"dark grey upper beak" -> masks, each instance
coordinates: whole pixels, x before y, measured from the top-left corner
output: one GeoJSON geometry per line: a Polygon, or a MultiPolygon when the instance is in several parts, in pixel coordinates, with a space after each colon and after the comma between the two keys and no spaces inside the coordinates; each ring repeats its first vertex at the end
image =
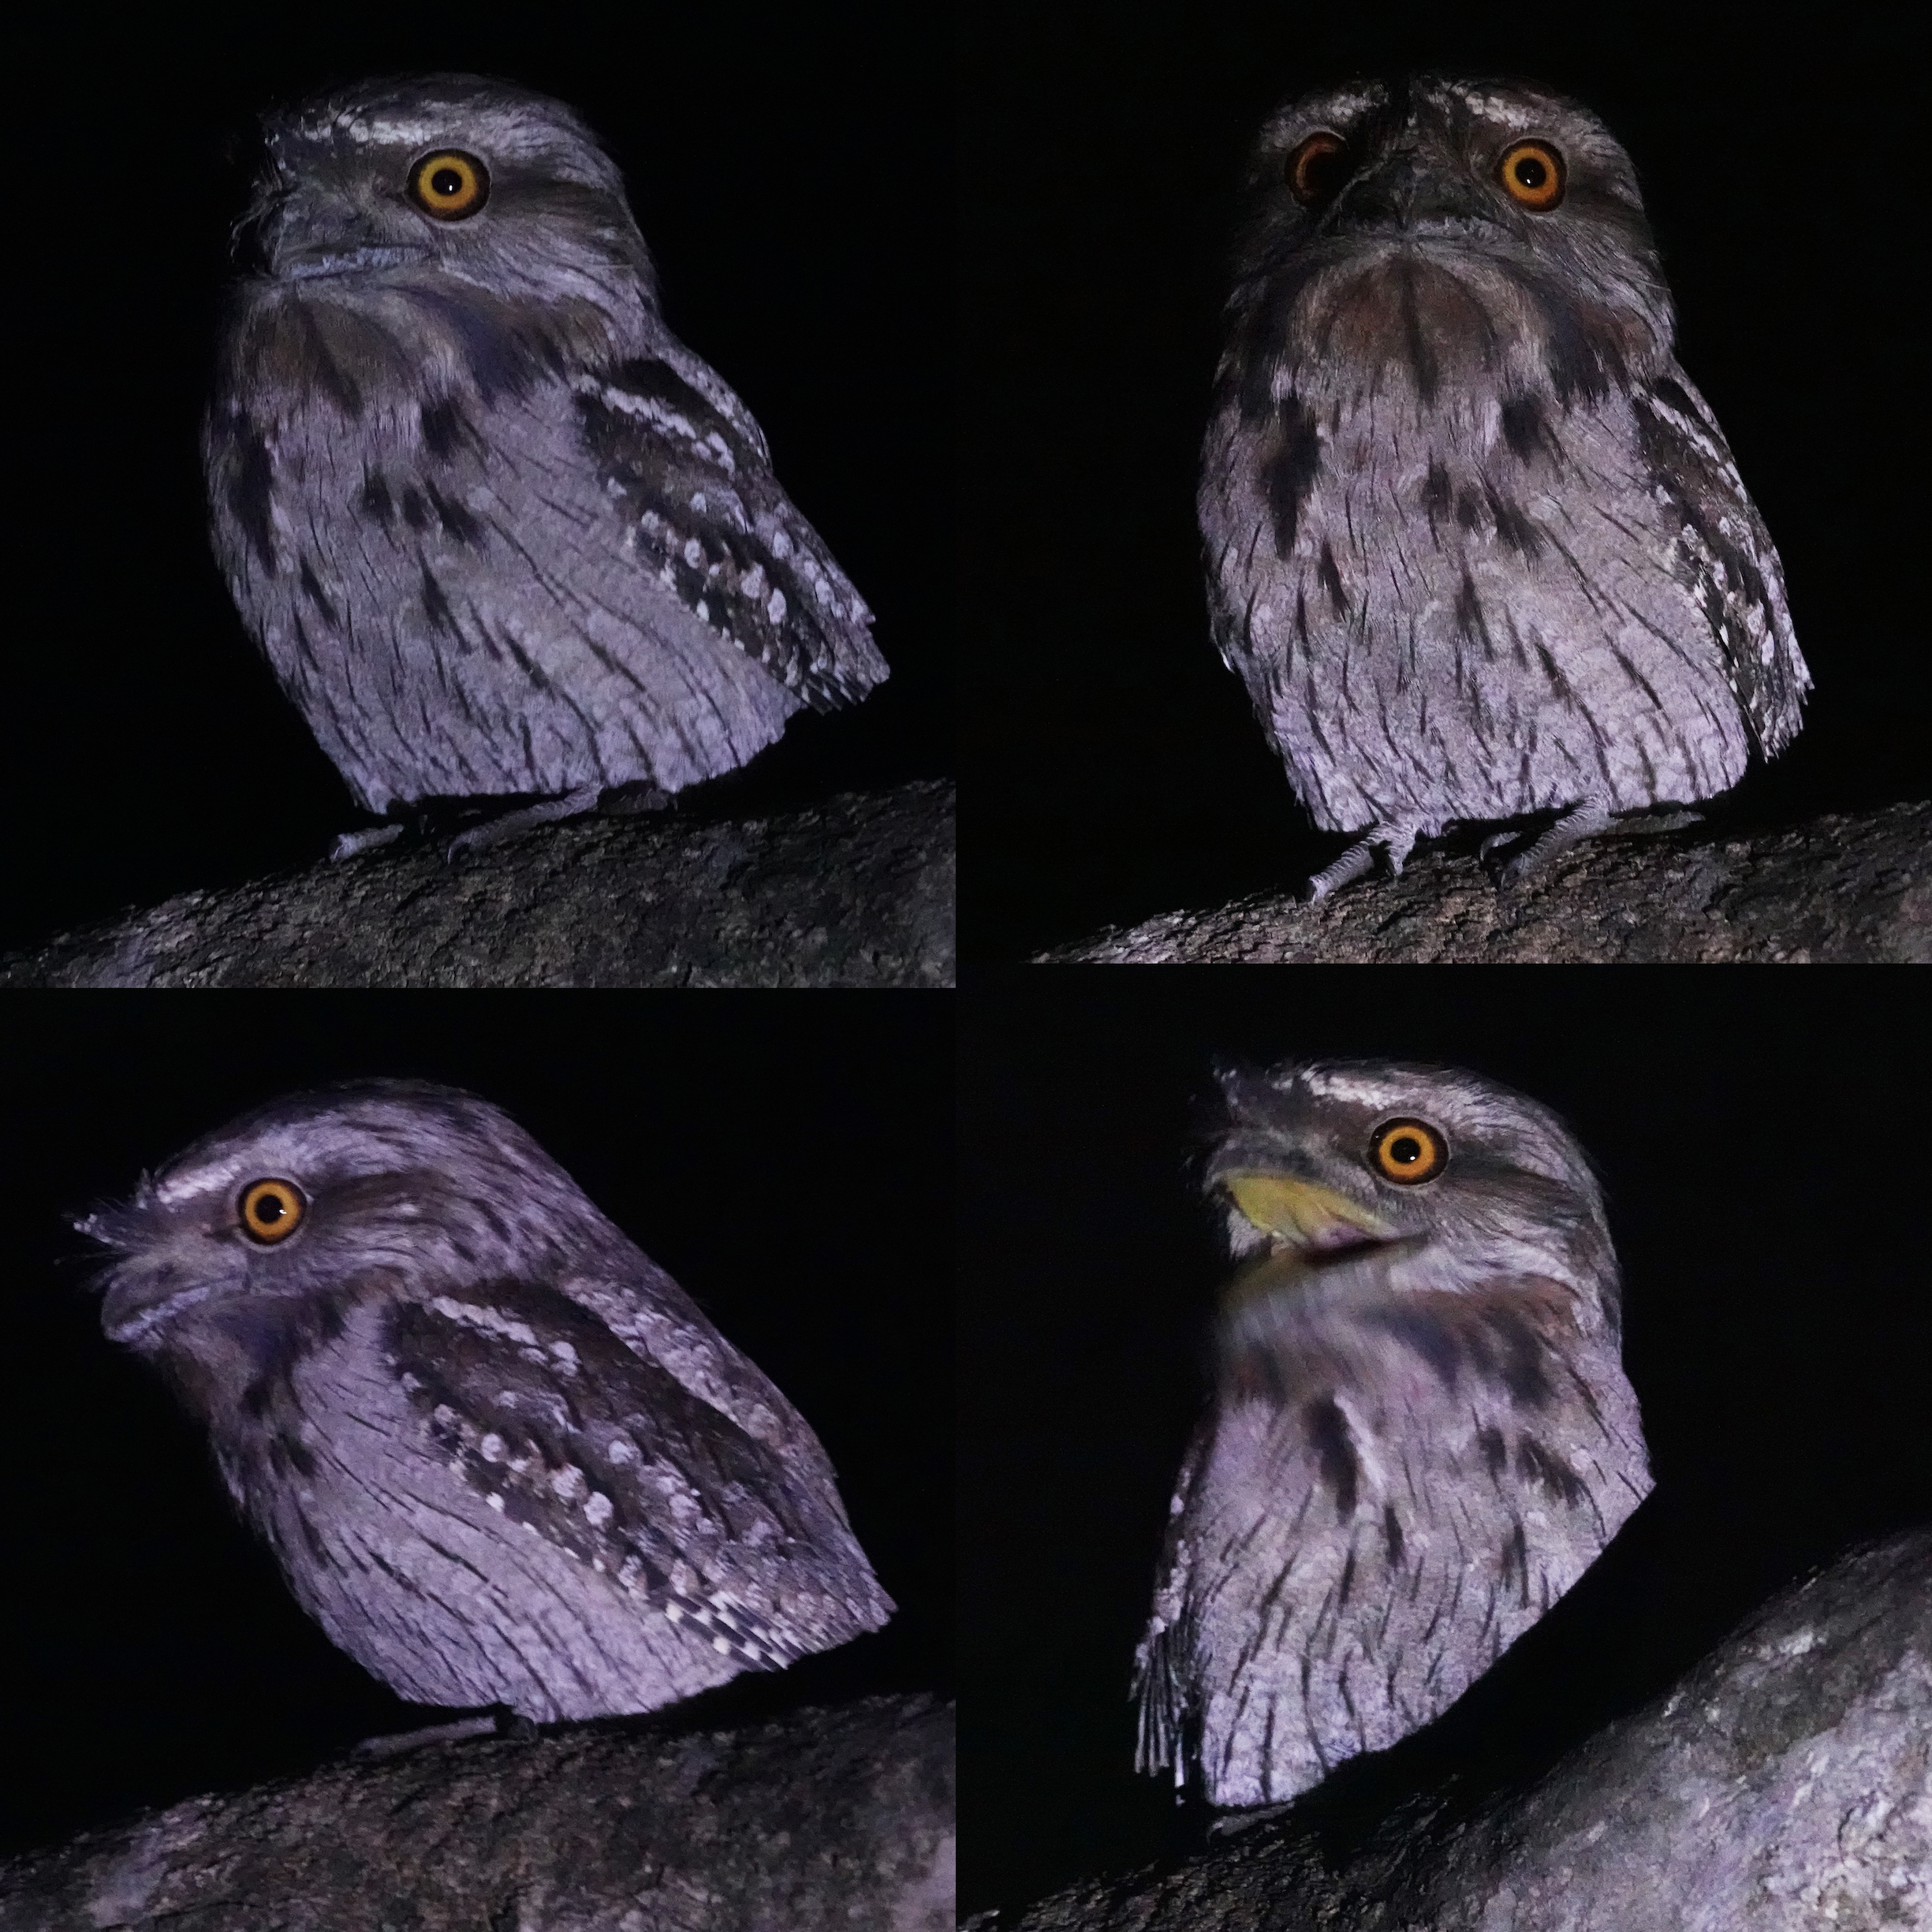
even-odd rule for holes
{"type": "Polygon", "coordinates": [[[1385,155],[1346,184],[1324,217],[1323,226],[1337,233],[1412,231],[1439,223],[1493,219],[1493,211],[1477,185],[1469,181],[1462,170],[1433,166],[1413,146],[1404,145],[1385,155]]]}

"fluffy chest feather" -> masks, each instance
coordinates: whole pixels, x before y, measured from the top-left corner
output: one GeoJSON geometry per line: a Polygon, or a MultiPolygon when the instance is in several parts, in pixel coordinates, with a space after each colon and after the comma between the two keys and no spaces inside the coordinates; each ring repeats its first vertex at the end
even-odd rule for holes
{"type": "Polygon", "coordinates": [[[1455,819],[1497,819],[1600,796],[1618,808],[1711,796],[1742,775],[1750,740],[1698,587],[1678,565],[1683,519],[1652,477],[1629,396],[1620,391],[1565,412],[1545,400],[1479,395],[1432,408],[1396,385],[1315,410],[1290,396],[1257,423],[1231,403],[1209,430],[1200,502],[1216,633],[1319,823],[1334,830],[1403,821],[1430,832],[1455,819]]]}

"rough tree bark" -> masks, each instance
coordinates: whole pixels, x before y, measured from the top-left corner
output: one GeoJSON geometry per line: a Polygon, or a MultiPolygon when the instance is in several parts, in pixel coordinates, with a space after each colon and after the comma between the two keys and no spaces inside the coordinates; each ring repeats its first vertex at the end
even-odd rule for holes
{"type": "Polygon", "coordinates": [[[982,1932],[1864,1932],[1932,1924],[1932,1530],[1863,1549],[1772,1601],[1658,1702],[1607,1728],[1530,1787],[1464,1802],[1442,1792],[1400,1810],[1338,1860],[1304,1815],[1315,1793],[1178,1866],[1071,1889],[1023,1911],[983,1914],[968,1923],[982,1932]]]}
{"type": "Polygon", "coordinates": [[[575,1726],[559,1734],[434,1745],[380,1762],[348,1759],[304,1777],[232,1795],[205,1796],[0,1867],[0,1926],[6,1932],[110,1932],[110,1928],[167,1927],[167,1932],[938,1932],[953,1923],[954,1735],[951,1713],[923,1697],[878,1698],[736,1731],[682,1732],[663,1724],[575,1726]]]}
{"type": "Polygon", "coordinates": [[[786,815],[725,822],[670,813],[622,819],[591,817],[543,826],[449,863],[435,843],[388,849],[225,891],[193,893],[0,962],[0,987],[343,987],[950,986],[954,977],[954,811],[952,786],[935,781],[876,796],[845,796],[786,815]]]}
{"type": "Polygon", "coordinates": [[[1286,892],[1250,897],[1214,910],[1177,912],[1046,953],[1042,963],[1924,963],[1932,960],[1932,804],[1914,804],[1746,836],[1700,828],[1650,837],[1606,836],[1583,844],[1516,888],[1498,892],[1471,854],[1432,851],[1414,858],[1399,879],[1372,878],[1311,906],[1286,892]]]}

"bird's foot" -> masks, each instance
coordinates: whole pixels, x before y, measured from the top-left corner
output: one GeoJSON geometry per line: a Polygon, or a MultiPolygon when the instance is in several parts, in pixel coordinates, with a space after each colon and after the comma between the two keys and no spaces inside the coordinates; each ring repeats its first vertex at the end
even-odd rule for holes
{"type": "Polygon", "coordinates": [[[603,790],[595,807],[601,817],[625,817],[654,813],[673,808],[674,796],[649,781],[638,781],[603,790]]]}
{"type": "Polygon", "coordinates": [[[1612,822],[1609,807],[1601,800],[1588,799],[1573,807],[1537,836],[1516,845],[1506,857],[1501,856],[1517,835],[1509,831],[1490,834],[1482,841],[1479,856],[1499,888],[1511,888],[1568,849],[1608,829],[1612,822]]]}
{"type": "Polygon", "coordinates": [[[606,788],[594,784],[505,811],[499,797],[429,796],[395,807],[389,822],[338,835],[330,855],[331,860],[342,860],[386,847],[406,837],[442,845],[447,860],[483,851],[542,824],[595,812],[605,816],[623,817],[666,810],[674,805],[673,796],[647,780],[606,788]]]}
{"type": "Polygon", "coordinates": [[[1292,1808],[1290,1801],[1257,1805],[1218,1812],[1209,1822],[1207,1828],[1209,1837],[1218,1839],[1233,1836],[1252,1826],[1281,1816],[1292,1808]]]}
{"type": "Polygon", "coordinates": [[[460,856],[485,850],[542,824],[582,815],[596,809],[602,788],[595,784],[580,787],[561,796],[546,800],[506,812],[457,834],[446,849],[446,860],[453,863],[460,856]]]}
{"type": "Polygon", "coordinates": [[[1417,828],[1407,825],[1389,826],[1377,825],[1331,864],[1311,877],[1303,888],[1303,898],[1314,904],[1369,874],[1379,852],[1389,877],[1398,878],[1418,837],[1417,828]]]}
{"type": "Polygon", "coordinates": [[[507,1734],[509,1725],[517,1721],[508,1714],[491,1713],[456,1720],[402,1732],[382,1735],[360,1740],[351,1749],[350,1756],[362,1761],[379,1761],[402,1755],[422,1747],[507,1734]]]}
{"type": "Polygon", "coordinates": [[[329,855],[331,862],[344,860],[386,846],[403,836],[408,828],[405,822],[390,822],[360,830],[343,833],[338,837],[329,855]]]}
{"type": "Polygon", "coordinates": [[[1636,813],[1617,820],[1613,829],[1616,835],[1645,836],[1679,830],[1705,822],[1704,813],[1688,807],[1665,807],[1636,813]]]}

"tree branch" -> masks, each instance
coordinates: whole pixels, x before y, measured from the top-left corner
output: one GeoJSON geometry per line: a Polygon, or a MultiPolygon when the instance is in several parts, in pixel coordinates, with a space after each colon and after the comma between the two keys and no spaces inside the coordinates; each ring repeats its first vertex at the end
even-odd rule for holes
{"type": "Polygon", "coordinates": [[[557,1734],[428,1745],[392,1759],[339,1761],[304,1778],[199,1799],[0,1866],[0,1926],[51,1932],[168,1926],[171,1932],[327,1932],[385,1925],[431,1932],[543,1926],[551,1932],[938,1932],[953,1923],[954,1735],[951,1713],[922,1697],[878,1698],[735,1731],[683,1732],[662,1721],[576,1726],[557,1734]]]}
{"type": "Polygon", "coordinates": [[[587,817],[543,826],[451,863],[434,842],[390,849],[222,891],[190,893],[117,923],[0,960],[0,987],[344,987],[948,986],[953,981],[955,863],[952,786],[931,781],[876,796],[847,795],[782,816],[720,822],[673,812],[625,819],[587,817]]]}
{"type": "Polygon", "coordinates": [[[1919,1531],[1861,1550],[1771,1601],[1661,1700],[1606,1728],[1530,1786],[1466,1801],[1446,1791],[1404,1806],[1340,1857],[1319,1828],[1320,1787],[1274,1819],[1252,1824],[1180,1866],[1072,1888],[1023,1911],[981,1914],[968,1924],[983,1932],[1615,1932],[1669,1924],[1677,1932],[1800,1932],[1932,1923],[1932,1531],[1919,1531]]]}
{"type": "Polygon", "coordinates": [[[1214,910],[1175,912],[1042,954],[1042,963],[1919,963],[1932,962],[1932,803],[1817,820],[1775,832],[1734,835],[1706,827],[1649,837],[1605,835],[1582,844],[1515,888],[1499,892],[1471,854],[1431,851],[1413,860],[1399,879],[1374,878],[1312,905],[1285,892],[1253,896],[1214,910]]]}

